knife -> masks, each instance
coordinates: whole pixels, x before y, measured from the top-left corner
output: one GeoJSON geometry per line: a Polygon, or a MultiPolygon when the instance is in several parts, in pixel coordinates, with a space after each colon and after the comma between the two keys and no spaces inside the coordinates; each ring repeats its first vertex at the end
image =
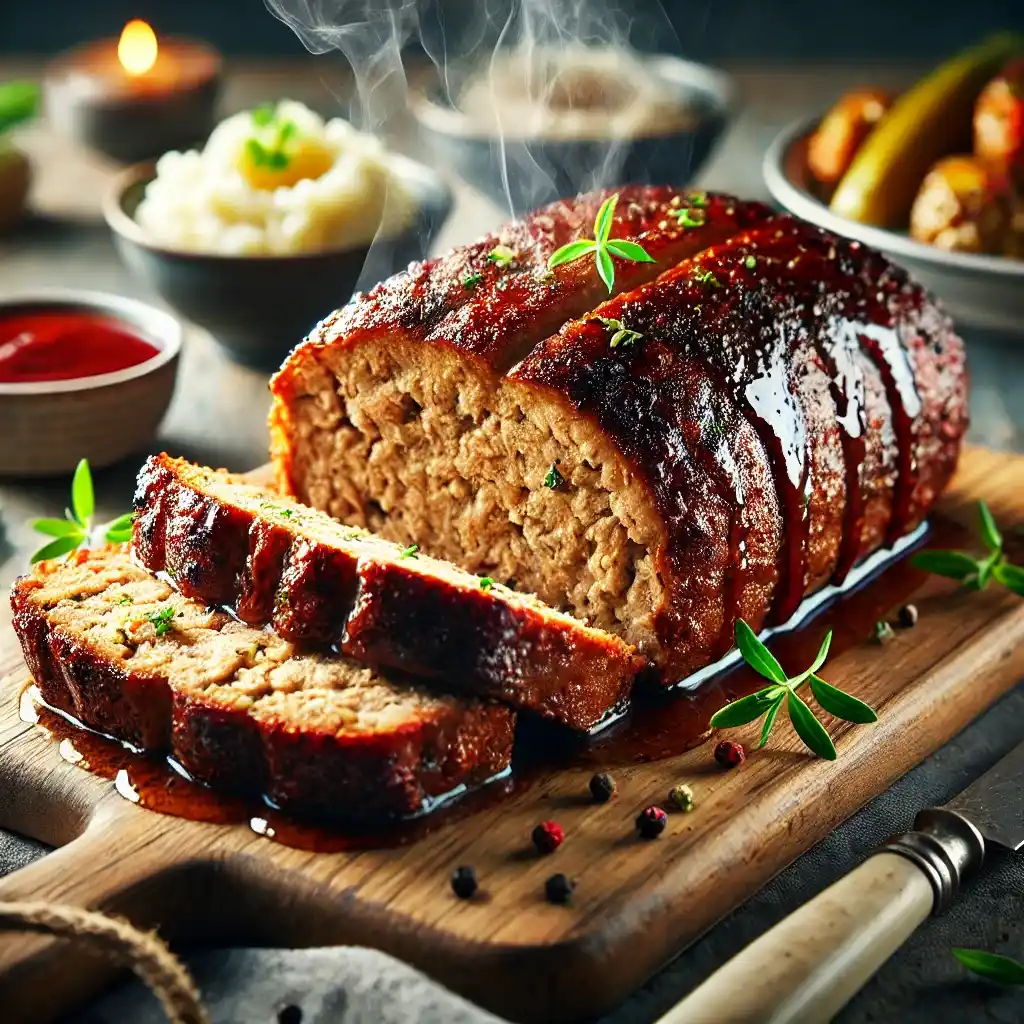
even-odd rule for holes
{"type": "Polygon", "coordinates": [[[818,1024],[829,1021],[930,914],[942,914],[957,896],[963,879],[979,869],[989,844],[1014,851],[1024,846],[1024,742],[946,804],[921,810],[915,819],[914,830],[889,841],[860,866],[812,899],[745,948],[660,1019],[659,1024],[818,1024]]]}

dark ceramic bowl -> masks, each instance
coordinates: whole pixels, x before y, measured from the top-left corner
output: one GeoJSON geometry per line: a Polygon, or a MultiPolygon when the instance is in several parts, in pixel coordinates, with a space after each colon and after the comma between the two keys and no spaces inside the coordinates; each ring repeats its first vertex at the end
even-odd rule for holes
{"type": "Polygon", "coordinates": [[[614,181],[606,181],[609,138],[584,138],[506,137],[503,150],[495,134],[482,128],[448,102],[439,87],[411,94],[410,103],[421,134],[437,166],[451,166],[468,183],[505,208],[510,200],[517,215],[546,203],[596,187],[621,183],[690,185],[734,115],[737,102],[736,90],[729,76],[704,65],[665,55],[653,55],[640,58],[667,93],[675,94],[692,115],[683,126],[660,135],[642,135],[621,142],[622,150],[616,155],[614,181]],[[508,169],[508,194],[503,179],[502,162],[508,169]]]}
{"type": "Polygon", "coordinates": [[[396,237],[351,247],[294,255],[239,256],[185,252],[151,244],[133,216],[148,183],[154,176],[154,164],[137,165],[125,171],[105,198],[104,214],[123,262],[180,314],[208,331],[236,361],[264,370],[275,370],[294,346],[327,314],[348,302],[365,269],[362,285],[370,285],[406,267],[411,261],[422,259],[450,212],[452,203],[450,189],[428,168],[395,154],[393,167],[418,202],[418,214],[410,226],[396,237]]]}

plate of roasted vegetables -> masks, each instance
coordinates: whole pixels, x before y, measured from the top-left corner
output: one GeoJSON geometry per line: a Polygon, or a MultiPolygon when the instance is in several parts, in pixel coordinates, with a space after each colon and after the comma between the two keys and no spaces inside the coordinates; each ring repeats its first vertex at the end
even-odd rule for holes
{"type": "Polygon", "coordinates": [[[948,60],[898,96],[867,84],[845,94],[822,116],[790,126],[772,143],[763,166],[768,189],[776,201],[795,215],[841,235],[877,248],[908,269],[943,301],[962,324],[1024,335],[1024,37],[1000,33],[948,60]]]}

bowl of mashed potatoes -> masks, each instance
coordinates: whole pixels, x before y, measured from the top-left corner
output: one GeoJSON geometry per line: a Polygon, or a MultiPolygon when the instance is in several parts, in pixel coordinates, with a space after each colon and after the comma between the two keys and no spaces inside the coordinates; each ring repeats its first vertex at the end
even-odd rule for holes
{"type": "Polygon", "coordinates": [[[325,120],[304,105],[286,100],[233,115],[219,124],[201,150],[167,153],[156,162],[136,165],[123,172],[106,198],[105,215],[124,263],[183,316],[208,331],[238,361],[264,369],[273,369],[322,317],[348,300],[357,284],[368,285],[423,257],[451,209],[451,194],[444,182],[432,170],[386,148],[379,138],[359,131],[340,118],[325,120]]]}

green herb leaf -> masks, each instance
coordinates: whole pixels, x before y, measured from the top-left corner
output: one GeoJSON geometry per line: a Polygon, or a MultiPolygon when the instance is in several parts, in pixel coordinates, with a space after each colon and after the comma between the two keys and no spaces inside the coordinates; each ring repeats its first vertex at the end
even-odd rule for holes
{"type": "Polygon", "coordinates": [[[633,346],[638,342],[642,340],[644,336],[639,332],[623,328],[615,332],[610,339],[610,347],[614,349],[620,347],[628,348],[633,346]]]}
{"type": "Polygon", "coordinates": [[[562,246],[552,253],[548,261],[548,267],[552,269],[562,264],[570,262],[596,251],[597,245],[593,240],[579,240],[562,246]]]}
{"type": "Polygon", "coordinates": [[[482,278],[482,274],[477,272],[468,274],[462,279],[462,286],[467,289],[473,289],[479,283],[482,278]]]}
{"type": "Polygon", "coordinates": [[[712,271],[700,268],[695,268],[692,277],[699,283],[708,284],[713,287],[719,287],[720,283],[717,279],[712,271]]]}
{"type": "Polygon", "coordinates": [[[553,490],[560,488],[565,481],[565,479],[559,471],[556,463],[552,465],[545,477],[543,483],[545,487],[553,490]]]}
{"type": "Polygon", "coordinates": [[[615,193],[602,203],[595,219],[594,229],[596,242],[599,246],[607,240],[610,232],[619,195],[615,193]]]}
{"type": "Polygon", "coordinates": [[[250,161],[256,166],[264,166],[267,164],[269,151],[259,140],[249,137],[245,143],[245,152],[250,161]]]}
{"type": "Polygon", "coordinates": [[[983,542],[990,552],[996,554],[1002,552],[1003,538],[985,501],[979,499],[979,516],[980,534],[983,542]]]}
{"type": "Polygon", "coordinates": [[[126,513],[111,522],[107,525],[108,532],[122,532],[126,530],[130,531],[134,520],[134,513],[126,513]]]}
{"type": "Polygon", "coordinates": [[[1001,584],[1016,594],[1024,596],[1024,568],[1008,563],[1003,562],[996,565],[993,570],[993,577],[1001,584]]]}
{"type": "Polygon", "coordinates": [[[670,211],[670,214],[676,218],[678,227],[688,228],[704,226],[706,222],[706,215],[703,210],[697,209],[693,210],[685,207],[670,211]]]}
{"type": "Polygon", "coordinates": [[[752,255],[748,255],[744,261],[744,266],[748,269],[755,269],[757,265],[757,261],[756,257],[752,255]]]}
{"type": "Polygon", "coordinates": [[[488,260],[501,268],[507,267],[515,261],[517,254],[511,247],[504,245],[497,245],[488,255],[488,260]]]}
{"type": "Polygon", "coordinates": [[[768,711],[764,721],[759,741],[757,745],[757,749],[763,748],[766,744],[778,713],[785,699],[785,692],[782,692],[768,711]]]}
{"type": "Polygon", "coordinates": [[[977,949],[961,948],[953,948],[952,952],[955,958],[972,972],[990,980],[1007,985],[1024,985],[1024,965],[1010,957],[977,949]]]}
{"type": "Polygon", "coordinates": [[[128,543],[132,538],[132,531],[130,529],[121,531],[107,530],[105,534],[105,539],[108,543],[115,544],[121,544],[128,543]]]}
{"type": "Polygon", "coordinates": [[[72,483],[72,507],[76,520],[83,528],[87,530],[95,510],[93,484],[89,464],[86,459],[81,459],[76,468],[72,483]]]}
{"type": "Polygon", "coordinates": [[[612,255],[618,258],[634,262],[656,262],[641,245],[631,241],[620,239],[608,240],[605,246],[606,250],[612,255]]]}
{"type": "Polygon", "coordinates": [[[930,573],[953,579],[961,582],[977,576],[980,566],[977,560],[965,552],[942,550],[928,550],[915,553],[910,560],[912,565],[930,573]]]}
{"type": "Polygon", "coordinates": [[[251,112],[252,123],[258,127],[266,127],[272,124],[276,117],[276,105],[272,103],[265,103],[254,108],[251,112]]]}
{"type": "Polygon", "coordinates": [[[796,676],[789,678],[788,684],[795,689],[799,687],[823,665],[827,657],[832,637],[832,632],[830,629],[826,634],[815,658],[810,667],[796,676]]]}
{"type": "Polygon", "coordinates": [[[596,255],[598,274],[610,293],[612,292],[614,283],[614,265],[611,257],[606,248],[601,247],[597,250],[596,255]]]}
{"type": "Polygon", "coordinates": [[[76,522],[65,519],[51,518],[41,518],[32,522],[32,529],[42,534],[53,537],[68,537],[72,536],[84,538],[84,533],[81,526],[76,522]]]}
{"type": "Polygon", "coordinates": [[[787,711],[796,732],[806,746],[819,756],[828,760],[836,760],[836,751],[833,743],[827,732],[795,690],[790,689],[786,695],[787,711]]]}
{"type": "Polygon", "coordinates": [[[711,717],[710,724],[713,728],[730,728],[746,724],[755,720],[763,715],[784,696],[784,689],[775,686],[766,688],[727,704],[711,717]]]}
{"type": "Polygon", "coordinates": [[[410,558],[414,559],[418,558],[418,545],[414,544],[403,549],[399,555],[399,559],[402,560],[410,558]]]}
{"type": "Polygon", "coordinates": [[[148,613],[145,617],[148,621],[154,625],[156,634],[161,637],[171,631],[174,627],[174,622],[175,612],[173,606],[169,605],[154,612],[148,613]]]}
{"type": "Polygon", "coordinates": [[[26,81],[15,81],[0,85],[0,134],[34,117],[38,109],[40,92],[37,83],[26,81]]]}
{"type": "Polygon", "coordinates": [[[745,661],[758,673],[774,682],[783,684],[787,683],[787,677],[780,664],[744,620],[738,619],[735,626],[735,641],[738,648],[745,661]]]}
{"type": "Polygon", "coordinates": [[[991,577],[994,566],[1002,558],[1001,553],[997,551],[978,563],[978,570],[975,585],[980,590],[985,589],[991,577]]]}
{"type": "Polygon", "coordinates": [[[810,678],[810,689],[819,705],[827,712],[840,719],[859,724],[868,724],[877,721],[877,715],[870,706],[812,674],[810,678]]]}
{"type": "Polygon", "coordinates": [[[479,586],[482,591],[487,592],[491,590],[495,585],[495,581],[491,577],[486,576],[479,578],[479,586]]]}
{"type": "Polygon", "coordinates": [[[706,191],[698,191],[698,192],[689,193],[688,200],[691,205],[699,208],[706,207],[708,203],[708,195],[706,191]]]}
{"type": "Polygon", "coordinates": [[[81,545],[85,535],[76,535],[57,538],[35,552],[31,557],[31,563],[35,564],[41,561],[58,558],[75,550],[81,545]]]}

